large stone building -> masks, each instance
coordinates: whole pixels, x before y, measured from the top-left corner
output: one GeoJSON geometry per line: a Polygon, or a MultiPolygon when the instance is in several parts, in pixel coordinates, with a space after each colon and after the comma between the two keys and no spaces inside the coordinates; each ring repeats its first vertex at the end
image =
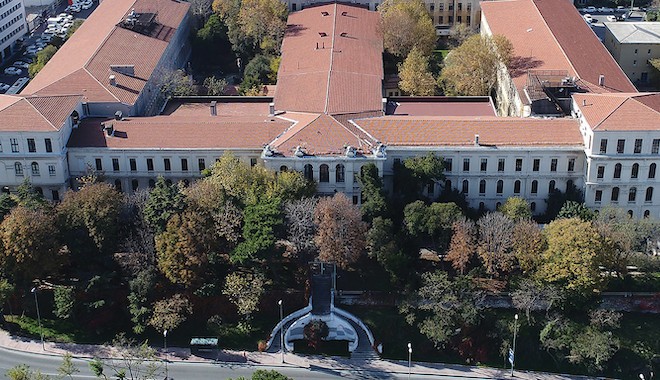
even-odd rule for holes
{"type": "Polygon", "coordinates": [[[23,0],[0,0],[0,64],[14,52],[18,39],[22,37],[28,32],[25,15],[25,9],[23,0]]]}
{"type": "Polygon", "coordinates": [[[654,84],[657,88],[660,84],[660,78],[658,70],[650,64],[650,60],[660,58],[660,22],[641,22],[609,23],[605,23],[605,36],[603,42],[606,47],[631,81],[641,87],[647,87],[654,84]]]}
{"type": "MultiPolygon", "coordinates": [[[[428,184],[425,194],[434,197],[447,188],[462,192],[472,207],[492,210],[511,196],[518,195],[528,199],[536,215],[545,212],[548,195],[574,186],[585,192],[587,204],[596,209],[610,204],[624,207],[634,216],[660,217],[660,200],[653,193],[660,146],[660,94],[638,94],[612,59],[592,63],[592,70],[576,58],[578,42],[569,44],[548,25],[554,25],[546,8],[538,20],[538,2],[563,4],[566,0],[511,0],[520,12],[516,19],[490,17],[485,22],[490,30],[511,33],[542,28],[534,40],[539,51],[546,50],[561,55],[533,54],[533,59],[544,59],[544,69],[569,70],[581,87],[563,100],[551,99],[556,106],[542,117],[511,117],[495,115],[502,107],[486,98],[383,98],[382,40],[378,31],[378,14],[365,8],[342,4],[317,5],[291,14],[288,23],[292,29],[284,39],[275,97],[233,97],[174,99],[158,115],[149,116],[154,89],[140,85],[122,70],[132,63],[145,84],[155,80],[162,57],[166,57],[179,31],[174,31],[169,47],[163,45],[147,66],[138,65],[136,49],[146,49],[137,33],[121,42],[121,55],[103,54],[103,64],[94,63],[117,29],[108,28],[109,37],[98,41],[96,49],[71,67],[57,56],[43,69],[47,79],[38,78],[28,88],[35,94],[0,98],[0,135],[4,149],[0,154],[5,172],[0,173],[0,184],[11,191],[26,175],[52,199],[90,168],[104,172],[106,180],[125,192],[151,187],[159,174],[172,181],[192,181],[227,151],[246,163],[278,171],[297,170],[318,183],[319,194],[345,193],[358,204],[362,201],[357,176],[365,164],[373,163],[382,175],[388,191],[397,191],[393,178],[394,163],[432,152],[445,158],[446,181],[428,184]],[[115,85],[104,81],[114,75],[115,85]],[[605,74],[604,83],[593,85],[605,74]],[[514,25],[502,30],[502,22],[514,25]]],[[[90,31],[105,23],[103,11],[121,21],[130,13],[128,9],[153,2],[179,9],[174,0],[138,0],[134,6],[127,3],[124,12],[101,6],[85,24],[90,31]]],[[[508,81],[514,94],[523,94],[529,90],[514,77],[508,81]]],[[[521,40],[511,36],[517,54],[522,55],[521,40]]],[[[521,102],[517,109],[546,109],[521,102]]],[[[539,79],[539,73],[524,72],[526,77],[539,79]]],[[[584,49],[589,54],[601,54],[600,50],[584,49]]],[[[187,9],[178,17],[183,23],[187,9]]]]}

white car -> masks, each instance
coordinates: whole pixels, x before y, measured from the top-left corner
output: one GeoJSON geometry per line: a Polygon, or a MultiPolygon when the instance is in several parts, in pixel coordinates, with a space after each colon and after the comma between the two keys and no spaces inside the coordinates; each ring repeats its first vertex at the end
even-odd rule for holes
{"type": "Polygon", "coordinates": [[[79,13],[81,10],[81,6],[77,4],[75,4],[71,6],[70,11],[75,13],[79,13]]]}
{"type": "Polygon", "coordinates": [[[614,9],[607,7],[600,7],[602,8],[598,8],[598,12],[605,13],[610,13],[614,12],[614,9]]]}
{"type": "Polygon", "coordinates": [[[92,6],[93,5],[92,2],[86,2],[82,4],[81,8],[87,10],[85,9],[90,9],[92,6]]]}
{"type": "Polygon", "coordinates": [[[587,14],[583,15],[584,20],[588,23],[591,24],[593,22],[593,18],[590,14],[587,14]]]}
{"type": "Polygon", "coordinates": [[[18,68],[14,67],[7,67],[4,71],[5,74],[8,75],[20,75],[22,74],[22,70],[18,68]]]}
{"type": "Polygon", "coordinates": [[[7,91],[10,87],[10,85],[3,83],[0,82],[0,92],[4,92],[3,93],[7,91]]]}
{"type": "Polygon", "coordinates": [[[13,66],[22,69],[27,69],[29,66],[29,64],[25,62],[21,61],[17,61],[13,63],[13,66]]]}
{"type": "Polygon", "coordinates": [[[597,11],[596,7],[592,6],[588,6],[588,7],[582,9],[583,12],[591,13],[595,13],[597,11]]]}
{"type": "Polygon", "coordinates": [[[609,22],[616,22],[617,20],[616,16],[612,15],[608,15],[607,17],[606,15],[606,20],[609,22]]]}

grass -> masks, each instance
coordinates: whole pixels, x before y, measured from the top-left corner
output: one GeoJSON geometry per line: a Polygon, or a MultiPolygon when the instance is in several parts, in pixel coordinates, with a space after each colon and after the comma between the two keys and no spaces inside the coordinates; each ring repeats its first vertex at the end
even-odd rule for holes
{"type": "MultiPolygon", "coordinates": [[[[71,322],[54,319],[42,319],[44,340],[61,343],[88,342],[92,340],[90,336],[71,322]]],[[[19,335],[36,339],[40,339],[41,331],[38,320],[27,316],[9,315],[5,315],[5,320],[19,331],[13,331],[19,335]]]]}

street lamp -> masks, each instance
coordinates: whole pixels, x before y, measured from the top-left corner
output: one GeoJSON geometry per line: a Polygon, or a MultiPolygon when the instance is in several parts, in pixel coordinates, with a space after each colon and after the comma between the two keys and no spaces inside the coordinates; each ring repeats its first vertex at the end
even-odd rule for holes
{"type": "Polygon", "coordinates": [[[166,373],[165,380],[167,380],[169,379],[168,374],[168,358],[167,343],[167,339],[166,341],[168,331],[166,328],[163,332],[164,341],[165,361],[165,371],[166,373]]]}
{"type": "Polygon", "coordinates": [[[511,358],[511,377],[515,376],[514,375],[514,370],[515,354],[516,348],[517,332],[517,328],[518,314],[515,314],[514,319],[514,327],[513,346],[511,358]]]}
{"type": "Polygon", "coordinates": [[[409,370],[408,375],[408,379],[410,379],[411,375],[411,362],[412,350],[412,346],[410,342],[407,344],[408,350],[408,364],[409,370]]]}
{"type": "Polygon", "coordinates": [[[43,329],[41,322],[40,315],[38,300],[37,295],[37,288],[35,287],[31,289],[31,291],[34,295],[38,320],[38,323],[40,331],[41,340],[42,346],[42,348],[45,352],[45,347],[43,329]]]}
{"type": "Polygon", "coordinates": [[[283,301],[279,299],[278,303],[279,307],[280,319],[280,335],[281,355],[281,363],[284,363],[284,349],[285,351],[284,342],[284,334],[283,313],[283,301]]]}

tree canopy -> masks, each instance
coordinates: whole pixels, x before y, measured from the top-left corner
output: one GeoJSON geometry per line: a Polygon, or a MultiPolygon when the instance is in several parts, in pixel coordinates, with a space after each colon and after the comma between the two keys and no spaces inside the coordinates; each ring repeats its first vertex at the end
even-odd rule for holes
{"type": "Polygon", "coordinates": [[[429,69],[429,57],[423,54],[418,47],[414,47],[406,57],[402,64],[398,67],[400,82],[399,80],[399,88],[406,93],[412,96],[430,96],[435,94],[436,82],[429,69]]]}
{"type": "Polygon", "coordinates": [[[385,49],[395,56],[402,58],[407,57],[410,52],[415,48],[423,55],[428,56],[435,47],[437,36],[433,23],[424,3],[420,0],[385,0],[378,8],[381,18],[381,28],[385,49]]]}

